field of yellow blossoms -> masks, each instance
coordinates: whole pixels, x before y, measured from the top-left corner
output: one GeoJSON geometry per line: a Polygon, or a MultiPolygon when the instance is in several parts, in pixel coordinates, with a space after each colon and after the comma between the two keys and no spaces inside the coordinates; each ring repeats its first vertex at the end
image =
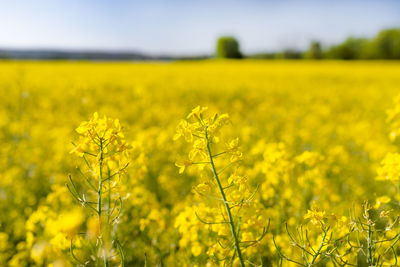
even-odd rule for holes
{"type": "Polygon", "coordinates": [[[400,64],[396,62],[226,61],[210,61],[196,62],[148,63],[46,62],[0,62],[0,266],[362,266],[400,266],[400,137],[400,64]]]}

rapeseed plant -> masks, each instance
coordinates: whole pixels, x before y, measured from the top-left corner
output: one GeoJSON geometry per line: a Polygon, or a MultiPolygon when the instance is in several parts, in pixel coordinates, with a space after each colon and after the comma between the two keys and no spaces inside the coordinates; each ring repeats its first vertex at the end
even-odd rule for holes
{"type": "MultiPolygon", "coordinates": [[[[198,220],[209,228],[210,232],[214,233],[213,244],[208,241],[209,247],[207,254],[217,262],[222,262],[226,265],[232,264],[237,260],[244,267],[248,261],[245,257],[243,251],[247,248],[259,244],[266,234],[268,229],[266,218],[254,197],[256,193],[249,191],[247,178],[240,175],[236,165],[244,157],[239,149],[239,139],[235,138],[226,143],[224,150],[215,153],[216,145],[223,141],[222,128],[230,122],[228,113],[209,117],[204,115],[208,108],[198,106],[189,113],[186,119],[180,122],[177,128],[177,133],[174,137],[175,140],[184,137],[186,141],[193,144],[187,160],[175,163],[182,173],[187,166],[196,165],[203,175],[212,175],[212,179],[204,177],[204,181],[194,188],[196,194],[214,201],[214,208],[209,208],[200,202],[194,212],[198,220]],[[259,237],[255,236],[254,226],[261,226],[265,223],[259,237]],[[236,167],[228,176],[224,172],[230,167],[236,167]],[[226,160],[218,160],[223,156],[227,156],[226,160]],[[217,168],[217,162],[225,166],[217,168]]],[[[201,245],[196,240],[192,246],[192,254],[197,257],[202,251],[201,245]]],[[[182,235],[186,235],[184,223],[179,220],[175,223],[179,228],[182,235]]]]}
{"type": "Polygon", "coordinates": [[[400,235],[398,222],[399,218],[398,216],[391,216],[390,210],[380,209],[380,210],[373,208],[367,201],[362,204],[362,212],[361,216],[356,216],[354,210],[351,218],[349,235],[347,243],[350,249],[354,250],[356,254],[356,261],[352,261],[347,262],[348,265],[375,266],[397,266],[397,257],[398,249],[397,245],[400,235]]]}
{"type": "Polygon", "coordinates": [[[290,231],[287,224],[285,224],[286,232],[289,237],[295,253],[290,257],[284,254],[278,246],[273,236],[273,241],[280,259],[279,258],[277,266],[284,266],[283,261],[296,264],[294,265],[311,267],[312,266],[327,265],[331,262],[335,266],[344,266],[346,263],[344,259],[347,254],[339,254],[339,251],[344,243],[348,235],[346,227],[347,218],[343,217],[339,219],[333,214],[327,214],[327,212],[320,209],[313,202],[311,209],[309,209],[304,217],[309,222],[305,225],[297,226],[294,234],[290,231]]]}
{"type": "MultiPolygon", "coordinates": [[[[94,113],[90,120],[82,122],[76,130],[80,136],[78,141],[71,153],[76,154],[83,159],[85,166],[84,171],[78,166],[78,170],[82,177],[86,187],[82,189],[85,193],[81,193],[71,176],[69,178],[70,182],[67,186],[71,194],[81,205],[89,210],[93,215],[88,220],[87,229],[87,233],[88,238],[94,240],[94,251],[91,252],[89,262],[93,261],[98,267],[101,263],[105,266],[110,266],[115,260],[115,249],[119,255],[119,264],[124,265],[125,258],[121,244],[116,234],[116,229],[122,212],[123,202],[118,190],[121,180],[129,164],[128,151],[130,146],[125,139],[119,120],[114,120],[106,117],[100,118],[98,113],[94,113]]],[[[71,241],[71,255],[77,264],[87,265],[88,260],[78,259],[74,252],[74,247],[71,241]]]]}

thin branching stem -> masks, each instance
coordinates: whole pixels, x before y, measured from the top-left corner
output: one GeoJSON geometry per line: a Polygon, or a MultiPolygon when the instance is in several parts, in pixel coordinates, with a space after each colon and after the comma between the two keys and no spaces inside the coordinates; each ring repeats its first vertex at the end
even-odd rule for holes
{"type": "MultiPolygon", "coordinates": [[[[103,140],[104,139],[100,138],[100,152],[99,167],[98,188],[97,194],[98,196],[98,206],[97,210],[99,222],[99,226],[101,230],[102,228],[102,200],[103,180],[103,162],[104,158],[103,145],[103,140]]],[[[108,257],[106,254],[104,246],[104,240],[101,238],[100,242],[101,246],[102,247],[100,247],[104,262],[104,266],[107,267],[109,266],[108,257]]]]}
{"type": "Polygon", "coordinates": [[[321,226],[323,230],[324,233],[319,247],[314,255],[312,259],[311,264],[314,264],[317,258],[317,257],[321,255],[321,251],[323,247],[325,244],[325,239],[326,239],[329,228],[328,229],[324,229],[324,228],[325,227],[321,226]]]}
{"type": "Polygon", "coordinates": [[[213,156],[212,151],[211,153],[210,139],[208,135],[207,127],[204,128],[204,129],[206,141],[207,143],[207,149],[211,167],[214,177],[216,181],[222,197],[223,198],[223,202],[227,212],[232,235],[233,239],[235,243],[235,249],[237,253],[241,266],[244,267],[245,265],[240,246],[240,244],[236,230],[235,225],[229,204],[228,204],[226,196],[220,180],[214,163],[213,156]]]}

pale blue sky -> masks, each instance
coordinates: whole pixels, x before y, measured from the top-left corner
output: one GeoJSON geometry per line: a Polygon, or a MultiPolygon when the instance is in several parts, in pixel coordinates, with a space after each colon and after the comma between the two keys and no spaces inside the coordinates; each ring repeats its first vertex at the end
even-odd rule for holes
{"type": "Polygon", "coordinates": [[[74,49],[129,50],[157,54],[188,54],[213,53],[216,39],[221,35],[234,35],[239,39],[243,52],[248,53],[279,50],[283,48],[304,49],[312,39],[319,39],[325,44],[332,44],[342,41],[349,35],[368,37],[376,34],[380,29],[390,27],[400,27],[400,1],[396,0],[346,0],[304,0],[219,0],[203,0],[199,1],[183,0],[145,0],[139,1],[111,0],[0,0],[0,48],[49,48],[74,49]]]}

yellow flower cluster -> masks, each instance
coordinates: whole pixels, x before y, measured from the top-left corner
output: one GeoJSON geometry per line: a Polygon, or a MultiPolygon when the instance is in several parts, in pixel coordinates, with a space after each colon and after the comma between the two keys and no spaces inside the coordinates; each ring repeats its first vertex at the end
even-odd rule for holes
{"type": "Polygon", "coordinates": [[[400,154],[396,153],[390,153],[388,154],[387,154],[383,160],[382,159],[381,165],[378,169],[378,175],[377,179],[380,180],[389,180],[396,184],[398,184],[400,176],[400,154]]]}
{"type": "Polygon", "coordinates": [[[389,122],[390,127],[390,131],[389,138],[393,141],[395,141],[398,137],[400,133],[400,95],[398,95],[395,99],[394,104],[392,109],[387,110],[387,118],[386,120],[388,124],[389,122]]]}
{"type": "Polygon", "coordinates": [[[323,211],[319,210],[316,206],[313,205],[310,210],[308,210],[306,215],[303,217],[306,219],[310,219],[311,223],[314,224],[321,224],[323,225],[325,223],[326,215],[325,211],[323,211]]]}
{"type": "Polygon", "coordinates": [[[62,252],[69,250],[72,239],[76,237],[83,228],[84,217],[84,211],[78,207],[74,207],[73,202],[66,187],[64,186],[53,186],[53,192],[48,195],[44,203],[38,207],[36,211],[32,213],[26,222],[25,227],[27,231],[26,242],[25,246],[31,249],[30,255],[35,264],[40,265],[47,263],[55,263],[59,262],[68,263],[69,259],[68,255],[62,252]],[[59,211],[61,209],[64,211],[59,211]]]}
{"type": "MultiPolygon", "coordinates": [[[[92,163],[93,162],[97,163],[91,166],[94,171],[93,176],[97,175],[100,164],[105,164],[110,169],[114,170],[121,166],[125,166],[128,162],[128,156],[127,151],[130,146],[125,140],[120,123],[118,119],[114,120],[106,117],[100,118],[96,111],[90,121],[85,121],[80,124],[76,131],[80,136],[79,142],[70,153],[74,153],[81,157],[86,156],[90,159],[93,157],[92,163]]],[[[125,170],[124,168],[119,171],[125,170]]]]}

